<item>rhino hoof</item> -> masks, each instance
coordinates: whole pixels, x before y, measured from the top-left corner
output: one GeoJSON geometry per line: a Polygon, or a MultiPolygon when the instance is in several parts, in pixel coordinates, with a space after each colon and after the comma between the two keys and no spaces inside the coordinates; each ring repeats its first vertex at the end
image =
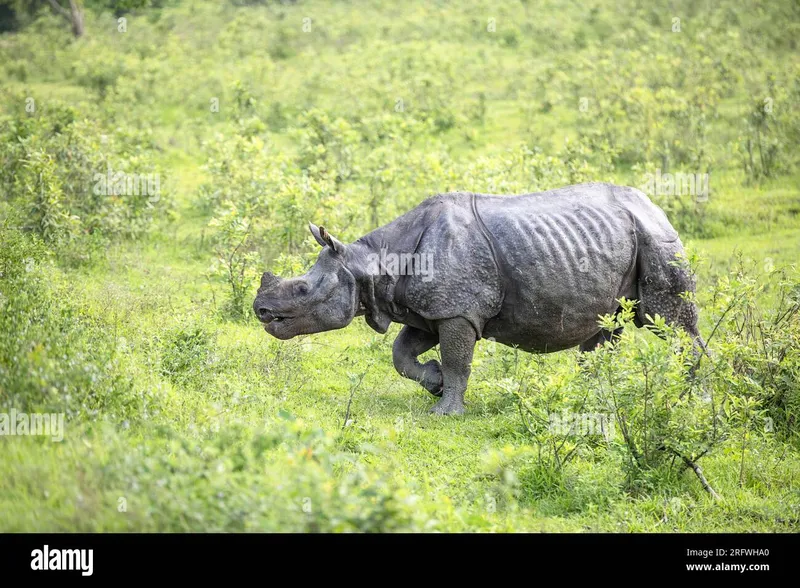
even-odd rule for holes
{"type": "Polygon", "coordinates": [[[432,414],[441,415],[464,415],[465,409],[462,403],[446,402],[444,400],[440,400],[428,411],[432,414]]]}

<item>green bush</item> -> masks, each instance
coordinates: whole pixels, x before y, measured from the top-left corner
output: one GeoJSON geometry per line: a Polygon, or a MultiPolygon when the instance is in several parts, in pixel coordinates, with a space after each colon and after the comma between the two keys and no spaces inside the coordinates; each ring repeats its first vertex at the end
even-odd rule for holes
{"type": "Polygon", "coordinates": [[[126,359],[107,325],[97,326],[103,319],[88,314],[69,297],[70,285],[60,280],[51,265],[44,242],[24,235],[6,222],[0,228],[0,374],[0,406],[6,410],[65,413],[67,421],[95,418],[100,413],[115,421],[141,418],[142,401],[151,394],[140,394],[126,372],[126,359]]]}
{"type": "Polygon", "coordinates": [[[607,330],[623,329],[620,339],[580,358],[580,368],[573,365],[550,367],[537,360],[505,381],[507,392],[516,396],[522,421],[534,444],[538,471],[550,480],[558,479],[574,458],[602,459],[608,452],[619,452],[627,471],[629,488],[636,488],[671,469],[679,471],[718,451],[736,451],[743,479],[749,447],[757,440],[777,440],[796,444],[800,381],[800,280],[783,270],[770,275],[770,282],[760,283],[741,267],[729,278],[725,276],[709,295],[713,302],[704,310],[713,316],[716,324],[708,338],[711,358],[702,358],[694,377],[687,375],[696,361],[688,336],[657,317],[650,329],[661,338],[641,337],[633,326],[633,303],[622,300],[622,312],[601,318],[600,324],[607,330]],[[781,303],[773,308],[763,308],[758,297],[769,283],[781,303]]]}
{"type": "Polygon", "coordinates": [[[17,111],[0,119],[0,189],[12,203],[28,211],[27,228],[42,236],[48,242],[68,241],[86,234],[99,233],[110,239],[138,237],[149,229],[157,212],[164,210],[168,201],[161,189],[161,173],[152,163],[152,157],[133,150],[124,142],[135,138],[124,131],[108,132],[95,122],[80,117],[74,108],[52,104],[41,111],[24,97],[16,96],[17,111]],[[32,104],[35,112],[27,113],[24,109],[25,104],[32,104]]]}

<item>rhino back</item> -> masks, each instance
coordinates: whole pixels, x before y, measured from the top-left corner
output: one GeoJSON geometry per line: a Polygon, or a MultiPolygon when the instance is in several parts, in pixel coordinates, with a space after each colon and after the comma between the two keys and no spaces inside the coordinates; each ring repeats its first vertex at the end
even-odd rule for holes
{"type": "Polygon", "coordinates": [[[533,282],[549,291],[562,296],[566,293],[580,294],[593,280],[606,282],[616,276],[620,277],[631,267],[635,246],[634,236],[635,226],[631,214],[618,204],[610,186],[590,184],[586,187],[578,186],[541,193],[518,196],[479,195],[477,208],[485,225],[497,244],[499,257],[504,261],[511,281],[533,282]]]}

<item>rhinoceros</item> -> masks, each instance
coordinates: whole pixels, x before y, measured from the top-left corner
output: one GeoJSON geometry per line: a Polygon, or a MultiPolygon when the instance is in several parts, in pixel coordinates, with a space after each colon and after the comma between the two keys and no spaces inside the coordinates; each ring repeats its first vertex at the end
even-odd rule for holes
{"type": "Polygon", "coordinates": [[[268,334],[281,339],[347,327],[356,316],[363,316],[370,327],[383,334],[393,322],[404,324],[393,344],[393,364],[400,375],[416,381],[439,399],[430,410],[436,414],[462,414],[475,343],[484,338],[535,353],[549,353],[576,347],[587,352],[619,335],[599,328],[598,316],[620,311],[620,298],[636,300],[634,325],[642,328],[656,313],[691,336],[696,354],[706,348],[697,327],[698,309],[685,293],[695,291],[694,276],[677,258],[685,252],[681,240],[662,210],[638,189],[604,183],[589,183],[515,196],[460,192],[436,194],[393,221],[346,245],[323,228],[309,223],[310,232],[322,248],[311,270],[299,277],[283,279],[265,271],[252,307],[268,334]],[[417,357],[439,344],[441,359],[420,363],[417,357]]]}

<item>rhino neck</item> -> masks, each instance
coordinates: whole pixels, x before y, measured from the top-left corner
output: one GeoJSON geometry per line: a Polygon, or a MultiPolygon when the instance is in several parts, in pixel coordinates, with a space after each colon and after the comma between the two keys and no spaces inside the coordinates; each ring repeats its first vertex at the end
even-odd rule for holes
{"type": "Polygon", "coordinates": [[[347,267],[355,277],[358,289],[358,299],[362,308],[357,314],[363,314],[368,325],[379,333],[385,333],[388,329],[392,322],[402,317],[403,311],[395,302],[395,289],[397,285],[397,276],[389,275],[376,270],[374,263],[375,256],[380,256],[380,246],[375,246],[368,240],[362,239],[349,246],[346,263],[347,267]]]}

